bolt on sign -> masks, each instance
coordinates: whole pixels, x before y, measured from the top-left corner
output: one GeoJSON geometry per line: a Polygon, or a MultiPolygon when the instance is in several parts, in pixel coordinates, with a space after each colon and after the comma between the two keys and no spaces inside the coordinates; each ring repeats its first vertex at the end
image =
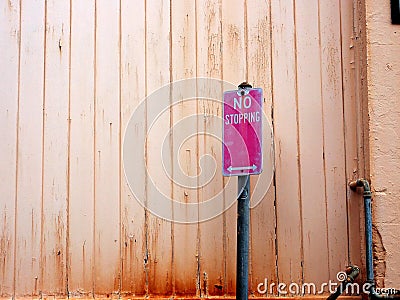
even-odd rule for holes
{"type": "Polygon", "coordinates": [[[261,88],[248,88],[224,92],[223,101],[223,176],[229,176],[254,175],[262,173],[262,102],[263,97],[261,88]]]}

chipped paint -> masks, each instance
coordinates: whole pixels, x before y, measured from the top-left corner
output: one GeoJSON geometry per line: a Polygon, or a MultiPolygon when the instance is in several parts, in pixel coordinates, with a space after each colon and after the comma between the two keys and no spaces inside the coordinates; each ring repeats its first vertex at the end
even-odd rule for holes
{"type": "MultiPolygon", "coordinates": [[[[342,1],[340,10],[336,3],[306,2],[294,5],[283,1],[231,0],[168,1],[47,1],[41,7],[24,1],[21,13],[17,1],[8,0],[1,11],[1,40],[5,41],[5,88],[0,89],[11,101],[6,101],[1,132],[7,147],[0,146],[3,168],[17,173],[11,184],[1,182],[0,192],[7,195],[0,203],[0,295],[13,293],[15,279],[15,296],[49,295],[116,298],[123,297],[228,297],[235,293],[235,264],[236,214],[235,207],[210,221],[197,224],[172,224],[154,216],[135,201],[134,197],[145,197],[146,202],[157,203],[157,191],[149,189],[150,172],[154,173],[168,195],[182,203],[205,202],[223,189],[227,182],[220,175],[221,142],[206,134],[187,140],[184,145],[178,145],[183,131],[172,130],[166,141],[172,163],[170,172],[175,180],[180,172],[186,176],[204,176],[201,167],[216,171],[213,180],[206,186],[195,189],[185,187],[162,180],[162,170],[153,164],[160,152],[160,132],[187,116],[198,115],[192,130],[210,132],[221,127],[212,115],[221,116],[221,105],[210,99],[196,99],[173,107],[150,139],[144,134],[150,125],[151,105],[147,104],[142,121],[134,125],[135,140],[139,147],[145,147],[145,157],[137,165],[137,185],[143,188],[140,195],[132,195],[125,181],[121,149],[124,131],[131,114],[144,97],[170,81],[198,76],[217,78],[236,83],[246,80],[265,90],[265,112],[268,118],[273,114],[276,154],[276,173],[274,185],[267,193],[263,202],[252,211],[250,289],[252,293],[263,279],[294,281],[328,280],[349,261],[359,263],[359,225],[353,215],[359,208],[350,203],[346,211],[346,179],[361,173],[360,147],[353,135],[359,123],[351,120],[359,108],[358,89],[363,78],[355,76],[359,62],[354,52],[359,45],[353,35],[353,21],[349,2],[342,1]],[[16,216],[14,221],[14,205],[2,210],[6,201],[14,201],[16,216]],[[310,267],[322,261],[317,271],[310,267]]],[[[377,198],[392,197],[393,186],[378,183],[376,191],[377,198]]],[[[385,61],[381,71],[389,75],[397,71],[397,62],[385,61]]],[[[379,105],[371,111],[386,116],[391,112],[379,105]]],[[[378,229],[387,250],[384,229],[378,229]]],[[[386,268],[383,277],[392,276],[393,270],[386,268]]],[[[225,191],[225,198],[235,192],[225,191]]]]}

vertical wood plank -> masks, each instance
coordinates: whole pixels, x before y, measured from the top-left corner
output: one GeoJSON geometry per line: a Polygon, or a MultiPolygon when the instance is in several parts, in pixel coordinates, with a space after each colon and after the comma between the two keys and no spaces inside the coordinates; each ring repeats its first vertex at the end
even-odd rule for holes
{"type": "MultiPolygon", "coordinates": [[[[200,77],[206,77],[218,79],[222,79],[222,40],[221,13],[221,1],[198,0],[196,4],[197,59],[198,95],[222,95],[222,86],[216,91],[212,91],[215,87],[204,84],[200,77]]],[[[203,185],[199,190],[199,202],[206,202],[223,191],[223,181],[220,161],[222,156],[221,149],[221,142],[211,135],[215,132],[221,132],[222,128],[220,119],[222,111],[221,103],[217,101],[221,99],[199,99],[199,112],[203,117],[198,119],[198,128],[205,133],[199,136],[199,157],[202,169],[207,170],[200,173],[199,182],[203,185]],[[215,174],[212,178],[208,178],[210,173],[215,174]]],[[[200,224],[200,295],[205,297],[210,296],[220,296],[226,294],[225,259],[224,251],[226,246],[224,229],[225,225],[225,217],[221,214],[200,224]]],[[[225,204],[221,201],[216,209],[222,212],[225,204]]],[[[205,214],[200,205],[200,215],[205,214]]]]}
{"type": "MultiPolygon", "coordinates": [[[[368,92],[367,65],[364,63],[367,61],[366,18],[366,5],[365,1],[360,1],[354,0],[352,7],[352,13],[353,17],[352,21],[353,29],[354,54],[355,80],[355,94],[356,116],[357,149],[358,167],[358,178],[369,178],[370,174],[369,135],[369,121],[368,92]]],[[[364,208],[361,198],[352,202],[358,201],[360,210],[357,217],[356,211],[353,211],[350,217],[360,219],[360,231],[359,236],[361,241],[360,250],[361,261],[366,261],[365,236],[364,232],[365,226],[364,208]]],[[[360,264],[362,274],[366,274],[365,264],[360,264]]]]}
{"type": "Polygon", "coordinates": [[[93,241],[94,219],[94,128],[94,39],[94,2],[73,0],[71,8],[71,38],[70,97],[70,145],[69,150],[70,164],[69,197],[68,212],[69,216],[68,241],[69,248],[68,271],[68,289],[71,296],[92,296],[94,287],[93,272],[94,262],[93,241]]]}
{"type": "Polygon", "coordinates": [[[327,230],[325,196],[323,133],[321,81],[321,69],[319,19],[319,5],[318,1],[296,2],[295,14],[296,21],[297,73],[297,85],[299,118],[301,190],[303,226],[304,268],[304,282],[313,282],[317,285],[329,279],[327,237],[327,230]],[[316,264],[320,268],[315,268],[316,264]]]}
{"type": "MultiPolygon", "coordinates": [[[[367,56],[366,17],[366,5],[365,1],[355,1],[353,3],[353,32],[355,44],[355,49],[356,53],[355,57],[356,79],[355,78],[356,86],[357,109],[359,118],[357,119],[358,123],[357,131],[358,137],[358,146],[359,169],[361,173],[361,177],[369,177],[370,172],[369,153],[369,134],[366,133],[369,131],[369,124],[368,120],[369,108],[367,103],[368,99],[367,65],[365,63],[367,60],[367,56]]],[[[363,218],[363,214],[361,211],[361,218],[363,218]]],[[[362,245],[364,244],[362,240],[362,245]]]]}
{"type": "MultiPolygon", "coordinates": [[[[231,83],[237,85],[247,79],[246,66],[245,32],[244,15],[245,8],[242,0],[236,0],[232,1],[222,1],[222,23],[223,57],[222,67],[223,69],[223,80],[231,83]]],[[[226,246],[224,255],[226,260],[226,274],[227,294],[235,294],[236,290],[236,242],[237,204],[235,200],[235,204],[225,212],[226,224],[226,232],[225,234],[226,246]]],[[[225,189],[225,202],[232,197],[237,198],[237,190],[231,190],[225,189]]],[[[229,180],[238,180],[235,178],[225,178],[224,181],[229,180]]]]}
{"type": "Polygon", "coordinates": [[[42,144],[43,93],[44,63],[44,29],[45,18],[44,1],[22,1],[21,6],[21,33],[20,73],[18,147],[17,167],[16,238],[15,295],[30,295],[35,296],[39,295],[40,279],[40,247],[42,175],[42,144]]]}
{"type": "Polygon", "coordinates": [[[283,283],[294,282],[300,284],[302,280],[302,230],[299,167],[299,153],[297,129],[297,115],[296,90],[297,86],[296,69],[295,28],[293,3],[282,0],[271,2],[272,26],[272,66],[273,70],[274,124],[276,168],[276,180],[277,256],[278,281],[283,283]]]}
{"type": "MultiPolygon", "coordinates": [[[[246,44],[247,52],[246,56],[247,72],[247,80],[255,87],[259,87],[263,88],[264,96],[263,110],[268,120],[271,120],[272,104],[272,79],[271,56],[271,8],[269,0],[262,3],[255,0],[245,1],[245,16],[246,44]]],[[[251,210],[250,253],[250,293],[254,294],[257,289],[258,284],[264,282],[265,277],[272,281],[276,281],[276,247],[275,224],[276,220],[275,211],[275,188],[272,182],[270,187],[268,187],[270,182],[261,182],[257,176],[251,176],[251,184],[252,196],[260,197],[253,193],[256,185],[263,185],[262,193],[266,192],[260,204],[251,210]]],[[[272,145],[267,143],[268,139],[264,136],[263,143],[263,149],[264,155],[270,153],[272,145]]],[[[263,134],[269,134],[269,130],[265,130],[268,124],[263,124],[263,134]]],[[[269,172],[272,170],[266,169],[264,172],[269,172]]]]}
{"type": "Polygon", "coordinates": [[[333,280],[336,278],[336,274],[346,266],[348,248],[346,200],[345,157],[343,116],[342,87],[341,41],[340,30],[340,3],[336,2],[332,2],[320,1],[320,9],[319,20],[321,28],[322,95],[323,99],[324,145],[325,161],[324,170],[325,174],[327,221],[327,228],[329,264],[329,278],[333,280]]]}
{"type": "MultiPolygon", "coordinates": [[[[131,1],[22,1],[20,91],[18,85],[19,1],[1,3],[0,44],[3,50],[0,65],[7,75],[2,82],[0,111],[1,123],[0,167],[11,170],[1,181],[0,220],[0,296],[13,294],[14,270],[17,295],[62,294],[67,283],[71,296],[91,296],[94,290],[99,296],[121,291],[127,294],[187,295],[218,296],[235,293],[236,253],[236,204],[223,215],[198,225],[173,224],[147,213],[135,202],[123,177],[121,162],[122,133],[131,113],[143,97],[170,81],[198,75],[224,79],[236,85],[245,79],[264,88],[266,114],[270,116],[273,89],[276,148],[276,192],[272,189],[261,204],[252,211],[251,291],[266,277],[283,282],[323,282],[333,278],[346,262],[360,263],[359,202],[349,193],[346,213],[346,181],[360,176],[356,126],[363,121],[353,117],[358,112],[352,44],[353,4],[349,1],[330,3],[322,1],[296,2],[295,6],[277,1],[258,3],[254,0],[242,1],[149,1],[138,4],[131,1]],[[274,191],[276,195],[277,271],[275,263],[274,191]],[[71,44],[71,63],[69,71],[69,48],[71,44]],[[68,183],[68,153],[70,166],[68,183]],[[70,43],[70,14],[72,22],[70,43]]],[[[196,127],[212,133],[221,129],[210,115],[221,115],[221,106],[209,99],[178,104],[155,119],[154,113],[161,103],[148,103],[146,116],[138,125],[136,143],[147,146],[146,159],[139,163],[137,180],[150,206],[158,204],[160,191],[179,202],[205,201],[221,191],[228,179],[222,179],[220,165],[207,158],[203,167],[216,170],[216,178],[198,191],[172,184],[159,165],[160,159],[176,181],[181,184],[180,168],[190,177],[198,174],[198,158],[208,153],[218,162],[221,156],[220,141],[206,135],[181,143],[184,136],[196,127]],[[174,124],[196,112],[204,114],[191,128],[167,130],[174,124]],[[143,133],[156,120],[146,142],[143,133]],[[169,149],[168,157],[160,158],[161,147],[169,149]]],[[[225,190],[225,202],[236,195],[236,190],[225,190]]],[[[167,210],[178,214],[178,208],[171,203],[167,210]]],[[[173,100],[167,97],[160,100],[162,105],[173,100]]],[[[179,97],[171,89],[169,96],[179,97]]]]}
{"type": "MultiPolygon", "coordinates": [[[[146,280],[144,271],[145,243],[145,215],[143,207],[138,203],[136,197],[143,202],[145,195],[145,167],[144,156],[140,159],[134,161],[138,163],[134,167],[136,170],[135,184],[141,187],[138,194],[132,195],[122,169],[122,175],[121,192],[122,196],[121,203],[121,220],[122,264],[121,277],[122,282],[121,291],[124,294],[144,295],[146,292],[146,280]]],[[[125,132],[129,120],[133,112],[143,100],[145,96],[145,36],[144,32],[145,20],[145,10],[144,1],[136,2],[128,0],[122,0],[121,5],[121,118],[121,133],[125,132]]],[[[129,154],[135,157],[144,151],[139,147],[143,147],[145,143],[145,117],[139,120],[135,120],[134,142],[138,146],[131,149],[138,152],[129,154]]]]}
{"type": "MultiPolygon", "coordinates": [[[[195,96],[196,90],[194,85],[188,83],[179,88],[172,90],[172,100],[175,104],[172,108],[172,161],[173,189],[172,193],[174,202],[173,212],[176,217],[191,218],[189,209],[181,205],[197,203],[197,181],[192,180],[198,176],[197,164],[198,160],[197,123],[197,99],[187,100],[184,95],[195,96]],[[185,123],[189,126],[181,126],[185,123]]],[[[171,30],[172,58],[171,62],[172,70],[172,78],[174,82],[194,77],[196,76],[196,30],[195,1],[171,1],[171,30]]],[[[174,295],[195,296],[198,291],[199,284],[198,263],[198,249],[197,223],[191,224],[174,223],[173,228],[173,243],[174,255],[173,259],[174,295]]]]}
{"type": "MultiPolygon", "coordinates": [[[[146,180],[146,186],[147,204],[149,208],[159,204],[160,192],[168,198],[172,197],[171,180],[166,176],[166,172],[171,173],[171,138],[168,132],[171,122],[171,115],[168,109],[158,116],[159,108],[165,108],[169,106],[170,100],[168,91],[164,91],[162,97],[156,101],[147,102],[147,126],[154,124],[147,136],[146,151],[146,160],[148,176],[146,180]],[[160,157],[162,147],[169,149],[167,157],[160,157]]],[[[170,78],[170,2],[166,0],[146,1],[146,90],[148,95],[169,82],[170,78]]],[[[148,293],[159,295],[172,295],[172,263],[173,245],[171,239],[173,233],[171,222],[165,220],[153,215],[149,211],[147,220],[148,232],[148,250],[149,260],[147,268],[148,274],[148,293]]],[[[164,205],[167,214],[172,213],[172,203],[164,205]]]]}
{"type": "Polygon", "coordinates": [[[95,247],[94,254],[95,264],[94,268],[95,276],[95,294],[101,295],[119,292],[120,286],[120,208],[120,171],[119,167],[120,161],[119,137],[120,122],[119,59],[119,1],[96,1],[95,46],[95,126],[94,130],[95,138],[94,144],[95,148],[94,159],[95,167],[95,202],[94,239],[95,247]]]}
{"type": "MultiPolygon", "coordinates": [[[[358,167],[357,132],[357,118],[358,112],[356,104],[356,90],[355,77],[356,79],[353,27],[353,1],[340,1],[341,33],[342,74],[343,103],[344,125],[344,142],[345,144],[346,172],[345,184],[360,177],[360,171],[358,167]]],[[[348,235],[348,263],[361,266],[360,229],[360,197],[347,188],[347,213],[348,235]]]]}
{"type": "Polygon", "coordinates": [[[46,37],[45,94],[44,118],[43,179],[42,205],[41,242],[41,262],[40,266],[42,279],[40,287],[43,294],[65,294],[66,290],[66,233],[67,217],[66,213],[67,203],[67,191],[68,131],[69,65],[69,1],[48,1],[46,3],[46,37]]]}
{"type": "Polygon", "coordinates": [[[13,295],[14,259],[15,235],[14,229],[15,217],[16,177],[16,159],[17,151],[16,147],[17,139],[18,90],[19,41],[20,29],[19,11],[20,13],[19,1],[11,1],[7,2],[3,1],[0,5],[0,47],[2,51],[0,58],[0,68],[4,73],[2,80],[0,82],[0,121],[0,158],[0,169],[5,171],[0,173],[0,218],[0,297],[10,297],[13,295]]]}

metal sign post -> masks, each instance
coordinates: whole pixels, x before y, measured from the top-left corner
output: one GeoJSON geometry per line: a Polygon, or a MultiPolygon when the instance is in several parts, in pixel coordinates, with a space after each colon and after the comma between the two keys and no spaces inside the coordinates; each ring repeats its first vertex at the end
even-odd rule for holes
{"type": "Polygon", "coordinates": [[[224,92],[223,117],[223,176],[238,176],[238,199],[237,232],[237,263],[236,286],[236,299],[243,300],[248,300],[248,269],[249,247],[250,202],[250,175],[260,174],[262,170],[262,89],[253,89],[250,84],[244,82],[238,86],[239,90],[224,92]]]}
{"type": "Polygon", "coordinates": [[[236,299],[244,300],[248,300],[248,271],[249,249],[249,238],[250,216],[250,175],[238,176],[238,195],[239,193],[238,202],[237,229],[237,262],[236,285],[236,299]]]}

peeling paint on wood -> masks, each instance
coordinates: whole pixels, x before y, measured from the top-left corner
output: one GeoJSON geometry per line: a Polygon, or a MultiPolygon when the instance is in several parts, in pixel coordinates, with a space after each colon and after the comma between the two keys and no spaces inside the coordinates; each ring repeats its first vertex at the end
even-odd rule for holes
{"type": "Polygon", "coordinates": [[[44,43],[45,20],[44,5],[43,1],[29,1],[20,7],[21,25],[19,68],[19,93],[18,97],[19,109],[18,113],[17,170],[16,223],[15,230],[15,292],[22,296],[38,296],[38,284],[41,280],[40,273],[41,202],[42,184],[42,154],[43,148],[42,141],[43,137],[44,97],[44,63],[45,58],[44,43]]]}
{"type": "Polygon", "coordinates": [[[93,242],[94,218],[94,172],[94,92],[94,17],[95,11],[93,2],[73,1],[70,13],[71,23],[71,36],[69,88],[69,116],[70,120],[69,137],[69,185],[68,212],[69,216],[68,233],[68,259],[67,263],[68,281],[68,290],[71,296],[81,295],[92,296],[94,289],[93,265],[94,261],[94,246],[93,242]]]}
{"type": "Polygon", "coordinates": [[[276,193],[275,198],[276,204],[276,223],[277,263],[278,271],[277,276],[280,282],[292,282],[301,283],[303,279],[302,260],[302,231],[300,187],[298,132],[298,116],[296,92],[297,87],[296,64],[297,55],[295,46],[296,30],[294,6],[283,5],[283,0],[279,2],[273,0],[271,4],[272,26],[272,71],[274,105],[273,111],[274,119],[276,174],[276,193]],[[286,182],[292,182],[292,188],[287,189],[286,182]]]}
{"type": "MultiPolygon", "coordinates": [[[[145,157],[135,165],[140,194],[132,195],[124,176],[122,153],[123,135],[131,114],[146,96],[171,81],[198,76],[222,79],[237,84],[245,80],[265,90],[265,113],[274,122],[276,178],[262,203],[252,210],[251,233],[250,289],[253,296],[258,296],[257,285],[267,278],[275,282],[317,282],[330,280],[346,263],[360,263],[359,206],[346,190],[346,181],[364,173],[360,144],[365,138],[357,127],[365,121],[353,118],[361,109],[361,90],[365,85],[365,79],[359,71],[357,32],[352,32],[358,16],[353,9],[353,1],[330,3],[316,0],[309,2],[266,1],[261,4],[256,0],[138,1],[8,1],[0,5],[0,44],[4,50],[0,59],[0,67],[6,74],[0,83],[0,158],[0,187],[0,296],[40,296],[105,297],[109,298],[158,296],[201,297],[235,295],[236,282],[236,205],[209,221],[191,225],[176,224],[160,219],[144,209],[134,198],[139,197],[148,204],[157,205],[158,192],[151,184],[151,179],[163,193],[182,203],[202,203],[223,190],[228,180],[221,177],[221,142],[209,135],[199,135],[182,142],[188,132],[220,130],[221,124],[209,116],[221,114],[221,105],[210,99],[195,99],[179,103],[159,117],[147,136],[156,108],[182,95],[170,91],[170,97],[145,105],[143,119],[134,124],[134,141],[145,150],[145,157]],[[204,182],[208,173],[200,170],[215,170],[214,179],[204,187],[193,189],[184,186],[192,176],[200,175],[196,182],[204,182]],[[180,120],[193,115],[193,127],[180,130],[174,127],[180,120]],[[165,168],[180,185],[170,181],[160,163],[161,146],[166,147],[165,168]]],[[[236,196],[236,189],[224,190],[220,210],[224,209],[228,200],[236,196]]],[[[386,72],[395,72],[397,65],[389,61],[383,67],[386,72]]],[[[178,212],[176,203],[170,206],[172,212],[178,212]]],[[[209,88],[199,85],[196,92],[209,88]]]]}
{"type": "MultiPolygon", "coordinates": [[[[198,190],[193,188],[193,182],[190,178],[198,175],[198,136],[187,139],[192,134],[198,131],[197,120],[198,100],[183,99],[182,93],[196,97],[196,88],[192,84],[179,91],[172,89],[172,99],[179,102],[171,109],[172,119],[172,151],[171,155],[172,161],[172,197],[176,202],[172,207],[174,214],[184,213],[188,216],[187,210],[183,212],[179,208],[181,203],[198,203],[198,190]],[[191,127],[180,125],[186,118],[190,118],[191,127]]],[[[196,77],[196,34],[197,30],[195,1],[180,0],[171,2],[171,75],[173,81],[196,77]]],[[[173,224],[173,260],[172,281],[174,294],[192,296],[200,295],[199,286],[200,276],[199,272],[200,266],[196,256],[199,250],[198,224],[173,224]]]]}
{"type": "MultiPolygon", "coordinates": [[[[263,109],[269,123],[271,120],[273,106],[272,89],[273,72],[272,65],[273,56],[271,55],[272,45],[272,33],[271,6],[272,2],[266,2],[262,4],[255,0],[247,0],[245,10],[245,25],[246,73],[247,80],[255,87],[262,87],[264,98],[263,109]]],[[[261,203],[251,210],[250,255],[250,291],[253,295],[257,293],[257,285],[267,277],[271,281],[277,281],[276,244],[276,234],[275,187],[272,183],[268,191],[264,196],[261,203]],[[265,257],[265,253],[271,254],[265,257]]],[[[253,194],[256,182],[256,176],[250,182],[252,193],[253,194]]],[[[262,185],[267,183],[261,182],[256,183],[262,185]]]]}
{"type": "MultiPolygon", "coordinates": [[[[45,51],[44,108],[46,113],[43,119],[42,175],[43,181],[42,197],[40,254],[41,270],[39,285],[40,290],[44,296],[48,290],[53,294],[62,295],[66,293],[66,245],[67,211],[67,194],[68,174],[67,170],[68,162],[68,142],[69,75],[68,71],[69,65],[68,47],[69,41],[64,48],[65,55],[60,58],[57,43],[63,32],[64,23],[69,24],[70,4],[66,2],[57,3],[48,1],[45,7],[46,24],[52,24],[50,33],[48,29],[45,35],[45,51]]],[[[69,37],[69,31],[65,35],[69,37]]]]}
{"type": "Polygon", "coordinates": [[[0,210],[0,297],[11,297],[14,293],[14,278],[15,270],[14,266],[15,234],[15,210],[16,188],[17,134],[18,96],[18,88],[19,40],[18,40],[20,29],[19,2],[9,0],[6,4],[4,0],[0,6],[0,43],[2,50],[2,54],[0,58],[0,68],[4,73],[4,78],[0,82],[0,127],[0,137],[2,142],[0,144],[0,171],[0,210]]]}
{"type": "MultiPolygon", "coordinates": [[[[143,200],[145,196],[145,164],[144,159],[139,161],[137,166],[135,166],[137,174],[136,184],[142,187],[140,191],[137,195],[132,195],[124,175],[123,167],[121,164],[121,224],[121,241],[122,245],[121,260],[121,294],[145,295],[149,284],[146,280],[144,259],[146,251],[145,215],[145,211],[141,205],[136,201],[135,196],[143,200]]],[[[120,130],[125,130],[130,117],[134,110],[145,97],[145,2],[138,3],[131,1],[121,1],[121,47],[120,51],[121,59],[121,123],[120,130]]],[[[139,146],[145,143],[145,122],[144,118],[135,125],[135,136],[134,140],[139,146]]],[[[131,147],[139,153],[141,152],[137,147],[131,147]]],[[[131,153],[134,157],[138,153],[131,153]]]]}
{"type": "MultiPolygon", "coordinates": [[[[225,216],[220,215],[207,222],[202,222],[199,227],[200,235],[199,245],[200,277],[200,296],[209,296],[222,295],[226,293],[225,276],[224,235],[224,220],[225,216]],[[213,284],[219,282],[218,278],[222,278],[222,290],[216,290],[212,288],[213,284]]],[[[222,75],[222,43],[221,12],[220,1],[212,1],[202,0],[196,2],[196,12],[204,12],[197,15],[197,76],[201,77],[205,76],[220,79],[222,75]]],[[[211,154],[211,157],[204,157],[202,163],[202,167],[208,170],[215,170],[215,174],[222,174],[221,165],[214,163],[213,159],[218,160],[221,156],[221,149],[219,141],[208,135],[203,135],[199,137],[199,157],[203,157],[206,154],[211,154]]],[[[220,124],[215,124],[214,119],[207,116],[214,114],[220,115],[220,104],[210,99],[199,99],[199,108],[198,129],[207,132],[212,132],[221,128],[220,124]]],[[[208,200],[221,191],[223,184],[223,178],[217,176],[214,180],[199,190],[199,202],[203,202],[208,200]]],[[[210,178],[206,178],[208,172],[203,172],[200,176],[200,182],[205,182],[210,178]]],[[[199,86],[199,94],[204,94],[207,87],[199,86]]],[[[220,202],[220,210],[222,210],[224,204],[220,202]]]]}
{"type": "MultiPolygon", "coordinates": [[[[172,182],[167,179],[163,166],[170,175],[172,170],[171,162],[172,148],[171,135],[166,135],[171,125],[171,111],[167,110],[155,120],[153,117],[159,106],[166,107],[172,102],[168,96],[155,103],[147,102],[146,131],[148,130],[152,122],[156,121],[151,131],[147,137],[146,160],[148,173],[146,180],[146,200],[149,206],[156,205],[159,191],[170,197],[172,196],[172,182]],[[168,148],[168,157],[165,161],[165,167],[160,160],[161,146],[168,148]],[[157,188],[150,181],[153,180],[157,188]]],[[[146,96],[150,95],[153,91],[168,83],[171,79],[171,22],[170,1],[164,0],[146,1],[146,52],[145,56],[146,66],[146,96]]],[[[158,218],[149,212],[147,221],[148,230],[146,239],[148,244],[148,293],[158,295],[171,295],[173,291],[172,273],[173,263],[173,245],[172,237],[174,233],[171,222],[158,218]]],[[[171,212],[173,208],[171,203],[169,207],[171,212]]]]}
{"type": "Polygon", "coordinates": [[[121,151],[119,145],[122,133],[119,128],[121,104],[120,89],[120,41],[119,36],[120,13],[119,2],[95,1],[95,8],[95,70],[94,120],[94,149],[98,153],[94,161],[94,257],[94,293],[101,295],[108,293],[118,293],[120,289],[120,208],[121,201],[120,196],[120,175],[121,151]],[[110,123],[116,125],[110,127],[110,123]]]}

